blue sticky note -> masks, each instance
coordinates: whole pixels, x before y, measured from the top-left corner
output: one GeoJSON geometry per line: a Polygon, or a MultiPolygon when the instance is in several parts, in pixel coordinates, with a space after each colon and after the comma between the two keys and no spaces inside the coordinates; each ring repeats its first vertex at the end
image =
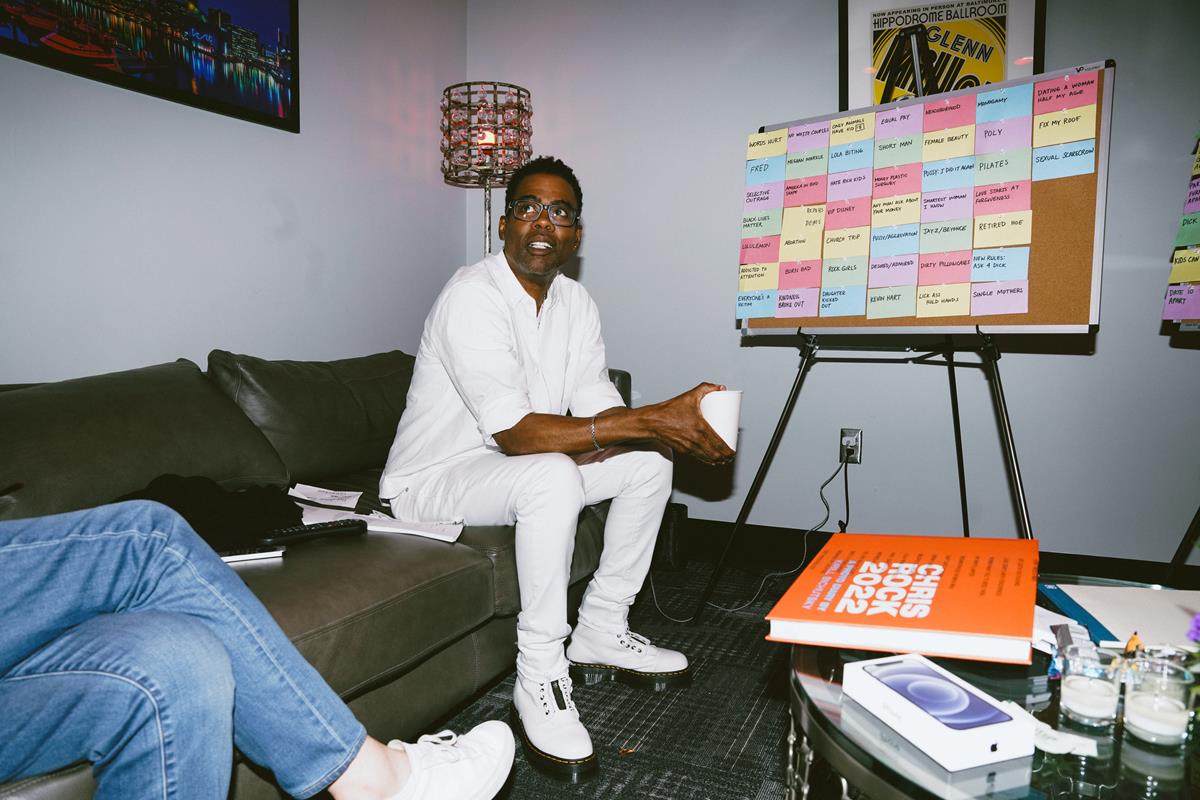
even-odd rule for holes
{"type": "Polygon", "coordinates": [[[919,252],[919,223],[878,228],[872,230],[870,254],[872,259],[907,254],[913,254],[919,252]]]}
{"type": "Polygon", "coordinates": [[[832,173],[859,170],[872,167],[874,159],[874,139],[867,139],[831,146],[828,152],[828,172],[832,173]]]}
{"type": "Polygon", "coordinates": [[[975,155],[957,158],[934,161],[925,163],[922,170],[922,192],[929,192],[974,186],[975,170],[975,155]]]}
{"type": "Polygon", "coordinates": [[[1029,246],[973,250],[971,282],[1028,280],[1029,246]]]}
{"type": "Polygon", "coordinates": [[[736,306],[736,318],[740,319],[761,318],[767,318],[774,317],[777,305],[777,289],[742,292],[738,292],[736,306]]]}
{"type": "Polygon", "coordinates": [[[772,157],[747,161],[746,172],[746,185],[750,186],[783,181],[785,177],[785,169],[786,155],[780,155],[772,157]]]}
{"type": "Polygon", "coordinates": [[[1091,139],[1037,148],[1033,150],[1032,180],[1036,181],[1061,178],[1092,173],[1095,167],[1095,140],[1091,139]]]}
{"type": "Polygon", "coordinates": [[[824,317],[851,316],[866,315],[866,284],[833,287],[823,287],[821,291],[819,316],[824,317]]]}
{"type": "Polygon", "coordinates": [[[981,93],[976,96],[976,124],[984,123],[1024,116],[1032,115],[1033,84],[1029,83],[981,93]]]}

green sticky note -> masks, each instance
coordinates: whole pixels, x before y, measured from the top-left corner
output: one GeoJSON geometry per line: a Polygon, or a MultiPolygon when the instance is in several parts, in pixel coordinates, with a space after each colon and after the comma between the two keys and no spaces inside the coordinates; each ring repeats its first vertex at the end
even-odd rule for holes
{"type": "Polygon", "coordinates": [[[780,235],[782,223],[782,208],[777,208],[766,211],[761,211],[745,214],[742,223],[742,238],[747,238],[780,235]]]}
{"type": "Polygon", "coordinates": [[[908,285],[895,287],[869,289],[867,300],[867,319],[877,319],[910,316],[915,316],[916,310],[916,286],[908,285]]]}
{"type": "Polygon", "coordinates": [[[1174,247],[1196,246],[1200,246],[1200,212],[1196,212],[1182,217],[1178,233],[1176,237],[1174,247]]]}
{"type": "Polygon", "coordinates": [[[974,227],[972,219],[939,222],[922,223],[920,231],[919,250],[921,254],[972,250],[974,227]]]}
{"type": "Polygon", "coordinates": [[[981,154],[976,157],[975,186],[981,186],[1002,183],[1008,183],[1031,180],[1032,152],[1031,148],[1018,148],[989,154],[981,154]]]}
{"type": "Polygon", "coordinates": [[[785,164],[785,180],[790,180],[811,177],[828,173],[827,147],[787,153],[785,164]]]}
{"type": "Polygon", "coordinates": [[[923,142],[923,135],[918,133],[903,137],[877,141],[875,145],[874,168],[878,169],[922,162],[923,142]]]}
{"type": "Polygon", "coordinates": [[[822,287],[837,286],[866,285],[868,276],[868,257],[864,255],[844,258],[827,259],[823,260],[822,281],[822,287]]]}

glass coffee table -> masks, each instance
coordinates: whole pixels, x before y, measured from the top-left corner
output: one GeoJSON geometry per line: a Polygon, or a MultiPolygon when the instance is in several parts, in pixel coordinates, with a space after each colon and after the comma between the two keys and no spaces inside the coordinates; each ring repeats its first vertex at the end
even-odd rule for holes
{"type": "MultiPolygon", "coordinates": [[[[788,739],[787,799],[837,797],[882,800],[955,800],[973,798],[1012,800],[1059,798],[1190,798],[1200,796],[1200,746],[1194,733],[1185,747],[1157,747],[1126,734],[1119,720],[1108,728],[1085,728],[1059,716],[1058,681],[1047,678],[1049,657],[1035,650],[1030,667],[937,658],[938,663],[997,699],[1014,701],[1050,725],[1093,740],[1097,749],[1094,757],[1036,751],[1032,757],[951,774],[851,700],[842,698],[842,668],[848,662],[879,657],[882,653],[793,644],[789,665],[791,728],[788,739]]],[[[1041,582],[1136,586],[1142,584],[1058,575],[1041,575],[1041,582]]]]}

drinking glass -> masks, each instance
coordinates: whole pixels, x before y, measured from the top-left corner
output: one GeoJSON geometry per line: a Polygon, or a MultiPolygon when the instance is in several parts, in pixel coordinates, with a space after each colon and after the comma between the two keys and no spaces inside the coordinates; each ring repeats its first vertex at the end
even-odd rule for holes
{"type": "Polygon", "coordinates": [[[1190,698],[1194,677],[1190,671],[1176,663],[1163,659],[1139,658],[1131,661],[1124,711],[1125,730],[1132,735],[1156,745],[1181,745],[1186,741],[1191,712],[1190,698]]]}
{"type": "Polygon", "coordinates": [[[1067,717],[1083,725],[1095,727],[1109,725],[1115,720],[1124,670],[1124,660],[1121,654],[1114,651],[1076,644],[1068,646],[1063,652],[1064,664],[1060,689],[1060,708],[1067,717]]]}

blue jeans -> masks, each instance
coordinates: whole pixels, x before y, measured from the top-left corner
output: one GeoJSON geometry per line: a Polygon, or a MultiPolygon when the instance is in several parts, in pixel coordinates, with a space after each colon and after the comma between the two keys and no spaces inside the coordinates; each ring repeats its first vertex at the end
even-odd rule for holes
{"type": "Polygon", "coordinates": [[[284,790],[299,798],[315,794],[339,777],[362,747],[366,733],[352,713],[297,651],[243,582],[174,511],[154,503],[139,501],[46,517],[0,523],[0,783],[44,773],[84,760],[93,762],[99,798],[226,798],[234,744],[251,760],[271,770],[284,790]]]}

